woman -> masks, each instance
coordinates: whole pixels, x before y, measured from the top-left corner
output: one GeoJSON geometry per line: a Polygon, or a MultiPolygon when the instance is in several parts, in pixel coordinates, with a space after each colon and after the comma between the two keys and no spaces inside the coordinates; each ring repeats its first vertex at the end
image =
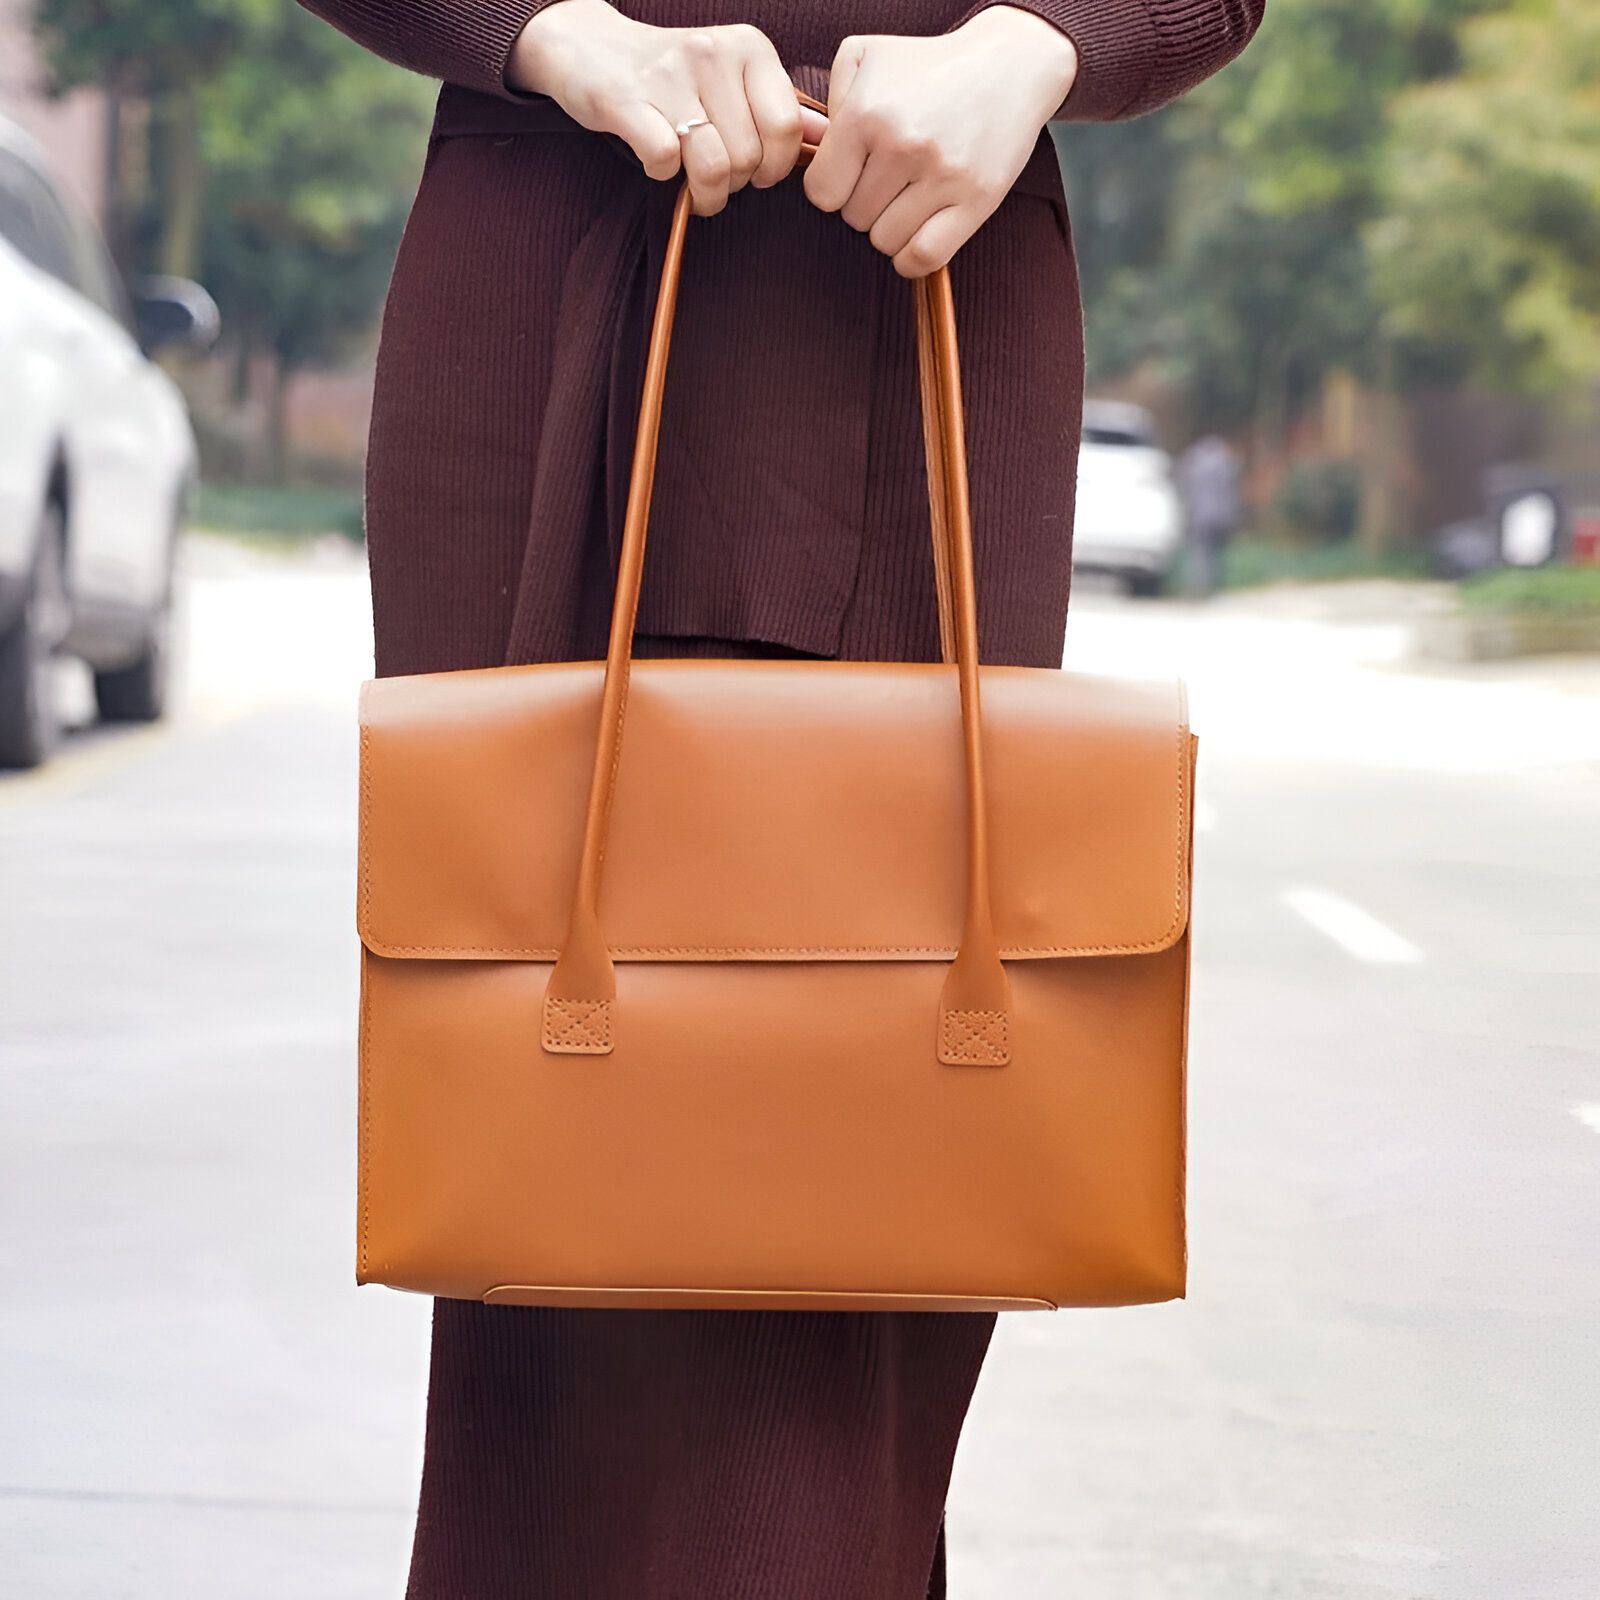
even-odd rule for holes
{"type": "MultiPolygon", "coordinates": [[[[1046,121],[1131,116],[1170,100],[1238,53],[1258,22],[1264,0],[744,0],[422,0],[304,0],[379,54],[445,80],[423,181],[400,254],[385,316],[369,462],[368,523],[379,672],[393,674],[603,655],[615,539],[641,371],[643,329],[679,173],[703,218],[692,230],[674,344],[637,653],[928,659],[938,655],[908,278],[960,256],[955,281],[965,367],[985,660],[1057,665],[1061,661],[1083,360],[1076,272],[1046,121]],[[804,179],[786,183],[804,136],[821,146],[804,179]],[[798,112],[793,84],[827,99],[828,118],[798,112]]],[[[640,1312],[524,1309],[437,1301],[425,1468],[409,1594],[416,1600],[912,1600],[943,1593],[942,1508],[957,1437],[993,1327],[986,1315],[640,1312]]]]}

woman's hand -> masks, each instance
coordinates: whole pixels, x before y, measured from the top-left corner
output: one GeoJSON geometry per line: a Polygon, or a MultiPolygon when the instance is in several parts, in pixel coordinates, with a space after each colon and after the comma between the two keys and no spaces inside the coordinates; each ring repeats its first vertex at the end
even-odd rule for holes
{"type": "Polygon", "coordinates": [[[839,212],[907,277],[920,277],[946,264],[998,206],[1028,161],[1042,128],[1064,101],[1077,73],[1077,52],[1067,36],[1047,21],[1012,6],[986,8],[954,32],[934,37],[868,36],[845,39],[833,63],[828,126],[805,179],[806,194],[822,210],[839,212]]]}
{"type": "Polygon", "coordinates": [[[771,42],[758,29],[745,24],[691,29],[653,27],[626,18],[602,0],[556,0],[528,23],[514,44],[505,74],[509,88],[551,96],[583,127],[617,135],[633,149],[648,176],[665,181],[685,171],[697,214],[710,216],[724,208],[730,194],[750,183],[765,188],[786,177],[795,164],[802,138],[802,119],[793,87],[771,42]],[[680,135],[677,127],[701,118],[709,120],[680,135]]]}

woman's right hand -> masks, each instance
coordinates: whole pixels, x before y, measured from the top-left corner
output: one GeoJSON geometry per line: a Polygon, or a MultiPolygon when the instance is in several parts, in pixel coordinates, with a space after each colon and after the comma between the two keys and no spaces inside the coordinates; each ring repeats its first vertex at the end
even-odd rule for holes
{"type": "Polygon", "coordinates": [[[550,96],[583,127],[619,136],[633,149],[648,176],[663,181],[685,172],[697,215],[712,215],[726,206],[729,195],[748,184],[767,188],[789,175],[799,154],[803,124],[794,89],[770,40],[755,27],[743,24],[702,28],[658,28],[626,18],[603,0],[555,0],[528,22],[512,48],[504,78],[511,89],[550,96]],[[680,135],[676,128],[699,117],[709,121],[680,135]]]}

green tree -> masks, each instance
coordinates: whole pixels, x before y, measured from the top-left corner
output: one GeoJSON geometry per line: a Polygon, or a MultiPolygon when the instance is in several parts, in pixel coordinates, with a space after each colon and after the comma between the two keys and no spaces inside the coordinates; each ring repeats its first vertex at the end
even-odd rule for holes
{"type": "MultiPolygon", "coordinates": [[[[1184,399],[1192,428],[1249,429],[1267,460],[1281,454],[1291,422],[1336,372],[1354,375],[1392,406],[1399,375],[1385,336],[1384,310],[1365,237],[1387,208],[1391,106],[1406,89],[1458,71],[1462,25],[1496,0],[1273,0],[1263,29],[1240,60],[1178,105],[1132,126],[1063,131],[1064,158],[1083,257],[1092,377],[1154,361],[1184,399]],[[1115,202],[1108,214],[1098,200],[1108,192],[1115,202]]],[[[1392,524],[1394,459],[1363,462],[1365,525],[1392,524]]]]}
{"type": "Polygon", "coordinates": [[[208,198],[203,239],[203,275],[225,311],[244,357],[263,350],[273,356],[268,435],[270,470],[276,479],[284,475],[285,391],[289,375],[306,364],[338,358],[372,326],[416,179],[434,90],[431,85],[378,61],[295,5],[282,4],[206,88],[199,105],[208,170],[208,198]]]}
{"type": "Polygon", "coordinates": [[[200,88],[227,64],[277,8],[278,0],[65,0],[38,0],[34,15],[35,27],[57,89],[93,84],[107,90],[110,110],[108,181],[108,210],[113,248],[125,268],[133,263],[134,209],[144,194],[127,195],[122,186],[127,162],[120,135],[124,109],[131,99],[148,103],[161,155],[160,240],[156,264],[164,271],[190,276],[196,271],[204,193],[204,170],[197,99],[200,88]]]}
{"type": "Polygon", "coordinates": [[[1121,169],[1112,192],[1136,188],[1160,208],[1132,231],[1116,223],[1138,209],[1122,200],[1109,224],[1092,198],[1079,237],[1095,270],[1085,274],[1091,334],[1110,367],[1155,355],[1184,389],[1197,422],[1231,427],[1252,419],[1270,431],[1311,393],[1330,366],[1371,371],[1377,314],[1361,232],[1381,211],[1388,105],[1402,86],[1453,68],[1459,24],[1487,0],[1273,0],[1265,26],[1241,59],[1182,103],[1141,124],[1097,130],[1101,148],[1066,129],[1067,171],[1076,202],[1105,188],[1104,171],[1121,169]]]}
{"type": "Polygon", "coordinates": [[[272,16],[278,0],[141,0],[38,0],[34,10],[35,26],[59,86],[92,83],[146,95],[192,84],[211,75],[226,62],[254,26],[272,16]]]}
{"type": "Polygon", "coordinates": [[[1518,0],[1502,13],[1475,20],[1463,30],[1461,69],[1447,79],[1409,92],[1397,104],[1386,166],[1386,206],[1369,233],[1376,285],[1403,353],[1412,367],[1532,396],[1571,396],[1600,376],[1600,8],[1591,0],[1518,0]]]}
{"type": "Polygon", "coordinates": [[[142,101],[150,107],[154,158],[145,180],[113,206],[113,236],[125,271],[146,268],[202,277],[219,302],[243,372],[257,354],[272,357],[266,452],[275,478],[284,471],[286,385],[294,370],[310,362],[336,358],[371,327],[416,177],[433,90],[423,79],[396,72],[288,0],[40,0],[35,24],[58,88],[93,82],[109,88],[114,109],[142,101]]]}

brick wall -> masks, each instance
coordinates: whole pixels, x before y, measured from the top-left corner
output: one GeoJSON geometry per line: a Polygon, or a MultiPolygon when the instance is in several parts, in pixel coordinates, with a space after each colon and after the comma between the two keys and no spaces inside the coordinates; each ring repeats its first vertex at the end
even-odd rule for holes
{"type": "Polygon", "coordinates": [[[57,101],[44,94],[42,69],[28,26],[29,0],[0,0],[0,114],[21,126],[43,145],[55,174],[100,221],[104,219],[105,181],[105,103],[98,90],[78,90],[57,101]]]}

